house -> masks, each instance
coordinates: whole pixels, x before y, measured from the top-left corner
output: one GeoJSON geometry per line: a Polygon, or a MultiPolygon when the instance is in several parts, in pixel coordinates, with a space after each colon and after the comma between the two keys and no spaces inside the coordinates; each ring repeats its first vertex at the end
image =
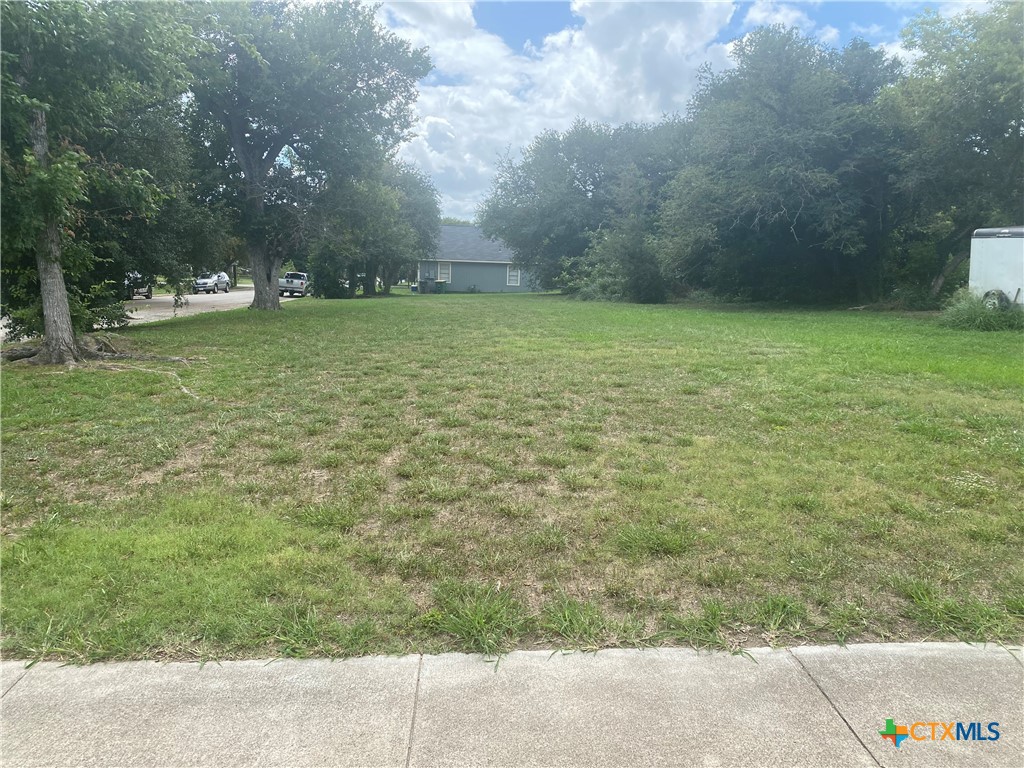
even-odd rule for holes
{"type": "Polygon", "coordinates": [[[436,260],[421,260],[418,265],[417,281],[433,281],[445,283],[447,291],[462,292],[525,292],[531,290],[526,273],[513,263],[513,255],[503,244],[487,239],[478,227],[442,224],[436,260]]]}

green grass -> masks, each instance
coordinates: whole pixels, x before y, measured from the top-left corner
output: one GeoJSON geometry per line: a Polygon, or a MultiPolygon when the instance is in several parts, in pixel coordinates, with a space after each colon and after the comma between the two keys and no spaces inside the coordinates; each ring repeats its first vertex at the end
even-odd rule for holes
{"type": "Polygon", "coordinates": [[[663,644],[734,649],[769,644],[948,639],[1019,641],[1024,635],[1021,333],[944,329],[934,316],[579,303],[552,296],[477,296],[289,302],[280,313],[214,313],[129,328],[121,341],[141,352],[190,358],[187,365],[150,361],[58,371],[6,364],[2,384],[3,647],[7,656],[68,659],[260,657],[473,650],[493,654],[517,647],[590,648],[663,644]]]}
{"type": "Polygon", "coordinates": [[[729,613],[722,602],[717,599],[707,599],[701,605],[700,611],[684,616],[669,615],[665,617],[663,631],[658,639],[671,640],[692,646],[699,649],[718,650],[730,650],[727,633],[730,622],[736,620],[729,613]]]}
{"type": "Polygon", "coordinates": [[[977,295],[966,288],[962,288],[953,295],[943,308],[941,324],[947,327],[970,331],[987,331],[1020,330],[1024,329],[1024,310],[1019,303],[995,308],[987,307],[984,297],[977,295]]]}
{"type": "Polygon", "coordinates": [[[522,604],[507,590],[502,590],[500,586],[479,584],[470,582],[444,581],[437,584],[434,589],[436,608],[424,617],[424,625],[441,633],[449,635],[460,643],[463,648],[492,656],[513,646],[529,625],[530,621],[522,604]]]}

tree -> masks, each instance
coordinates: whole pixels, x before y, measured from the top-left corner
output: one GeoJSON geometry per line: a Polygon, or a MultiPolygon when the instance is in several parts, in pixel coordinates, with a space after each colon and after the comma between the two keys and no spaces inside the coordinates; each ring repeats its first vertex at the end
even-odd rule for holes
{"type": "Polygon", "coordinates": [[[660,214],[660,248],[665,270],[680,282],[761,300],[831,301],[868,296],[877,289],[878,258],[887,229],[885,221],[886,193],[894,168],[886,166],[885,142],[873,104],[875,96],[898,77],[899,66],[857,40],[841,52],[831,51],[796,31],[777,27],[760,28],[735,44],[736,67],[718,75],[705,70],[690,112],[694,133],[690,163],[672,181],[660,214]]]}
{"type": "Polygon", "coordinates": [[[79,275],[90,268],[96,256],[88,241],[78,240],[90,196],[102,190],[118,199],[118,211],[146,215],[154,210],[158,192],[145,171],[109,162],[85,144],[118,129],[111,121],[130,104],[166,103],[182,92],[186,76],[182,61],[192,48],[187,28],[175,19],[176,7],[169,4],[145,4],[4,2],[0,61],[2,84],[3,251],[5,263],[19,264],[21,299],[28,299],[26,285],[37,279],[46,340],[35,361],[65,364],[82,358],[75,331],[64,271],[79,275]]]}
{"type": "Polygon", "coordinates": [[[614,160],[607,167],[607,190],[600,227],[589,233],[590,246],[578,272],[580,294],[586,297],[620,299],[641,303],[663,303],[668,297],[670,284],[659,263],[656,236],[656,217],[668,183],[685,163],[692,127],[674,116],[656,125],[627,124],[615,129],[611,137],[614,160]]]}
{"type": "Polygon", "coordinates": [[[612,183],[611,206],[606,212],[604,224],[596,231],[589,233],[590,245],[585,255],[585,262],[580,272],[580,291],[583,298],[623,299],[639,303],[663,303],[667,297],[667,286],[657,259],[653,235],[652,217],[656,209],[656,183],[631,161],[617,173],[612,183]]]}
{"type": "Polygon", "coordinates": [[[996,2],[986,13],[968,12],[948,18],[929,11],[914,19],[903,32],[904,45],[919,54],[906,78],[884,101],[884,107],[903,137],[904,152],[897,186],[910,211],[904,234],[907,243],[924,242],[929,252],[918,278],[930,282],[931,293],[937,296],[949,274],[969,255],[969,238],[974,228],[1017,223],[1024,194],[1024,98],[1024,19],[1019,2],[996,2]]]}
{"type": "Polygon", "coordinates": [[[381,274],[384,294],[389,294],[392,285],[418,261],[435,258],[440,236],[440,212],[438,192],[429,177],[415,167],[407,164],[398,164],[391,167],[391,186],[397,191],[399,223],[409,228],[411,237],[404,237],[399,241],[406,245],[392,247],[381,263],[381,274]]]}
{"type": "Polygon", "coordinates": [[[309,239],[312,243],[311,271],[316,294],[329,298],[353,297],[355,293],[357,280],[361,280],[364,295],[375,295],[379,276],[386,295],[401,273],[418,259],[431,258],[436,250],[439,234],[439,209],[436,190],[428,177],[410,165],[392,163],[382,168],[373,177],[347,180],[334,179],[318,197],[309,217],[309,239]]]}
{"type": "Polygon", "coordinates": [[[601,223],[607,190],[607,165],[612,158],[611,129],[606,126],[577,120],[567,132],[546,131],[534,139],[524,151],[519,162],[508,155],[500,159],[491,190],[479,210],[478,218],[485,236],[501,239],[512,251],[516,260],[542,288],[562,288],[572,281],[589,245],[589,236],[601,223]]]}
{"type": "Polygon", "coordinates": [[[152,209],[147,216],[135,215],[139,207],[123,197],[119,188],[99,187],[90,190],[88,203],[83,205],[82,225],[75,238],[76,243],[88,242],[94,256],[91,268],[81,276],[65,275],[70,295],[78,294],[85,310],[84,326],[80,327],[73,300],[72,313],[78,330],[89,330],[99,321],[110,326],[128,323],[125,307],[125,275],[136,272],[147,284],[155,284],[158,275],[179,292],[187,291],[197,270],[226,267],[232,260],[237,239],[232,236],[234,225],[228,212],[213,194],[200,151],[186,131],[186,116],[181,99],[166,103],[132,105],[112,117],[117,131],[105,132],[86,142],[92,154],[104,158],[108,165],[144,169],[155,190],[152,209]],[[105,211],[128,211],[123,215],[104,215],[105,211]]]}
{"type": "Polygon", "coordinates": [[[689,139],[689,126],[674,116],[657,125],[627,124],[617,128],[578,121],[565,133],[549,131],[535,138],[518,162],[507,156],[502,159],[490,193],[478,215],[485,235],[502,239],[511,249],[517,260],[540,286],[573,293],[586,289],[588,298],[600,295],[646,301],[664,301],[665,287],[650,237],[654,228],[651,221],[665,186],[681,166],[689,139]]]}
{"type": "MultiPolygon", "coordinates": [[[[289,190],[273,187],[275,168],[285,163],[281,153],[288,147],[312,176],[357,175],[358,169],[374,168],[406,135],[411,122],[410,107],[416,96],[416,82],[431,70],[427,54],[383,29],[375,20],[375,9],[354,3],[303,4],[250,2],[213,4],[200,35],[208,47],[193,62],[195,104],[206,120],[207,143],[219,164],[231,171],[230,180],[238,191],[241,225],[249,252],[255,291],[253,309],[279,309],[276,281],[283,254],[268,246],[272,228],[266,210],[274,196],[283,204],[289,190]]],[[[324,182],[322,178],[310,182],[310,189],[324,182]]]]}

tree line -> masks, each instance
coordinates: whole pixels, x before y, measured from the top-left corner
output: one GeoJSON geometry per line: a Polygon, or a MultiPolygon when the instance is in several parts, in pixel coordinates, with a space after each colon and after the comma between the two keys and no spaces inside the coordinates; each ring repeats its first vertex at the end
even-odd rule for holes
{"type": "Polygon", "coordinates": [[[436,250],[440,216],[437,193],[428,176],[395,158],[397,148],[409,135],[417,82],[432,69],[428,56],[376,23],[375,8],[355,2],[302,4],[275,2],[48,3],[0,2],[0,165],[3,213],[0,299],[3,313],[15,334],[44,334],[39,362],[69,362],[83,355],[77,334],[94,327],[124,322],[125,275],[164,276],[180,291],[196,269],[217,268],[239,261],[251,266],[255,309],[279,309],[277,279],[284,260],[314,272],[316,290],[325,296],[352,296],[359,280],[373,293],[380,274],[386,286],[415,259],[436,250]]]}
{"type": "Polygon", "coordinates": [[[1019,223],[1024,199],[1024,17],[1017,2],[997,2],[984,12],[967,12],[950,19],[928,11],[913,20],[901,34],[912,61],[905,63],[856,38],[840,51],[780,25],[760,28],[733,44],[733,67],[723,72],[701,69],[698,87],[685,115],[670,116],[657,123],[615,127],[578,120],[569,130],[542,132],[517,158],[506,154],[477,217],[486,234],[506,242],[540,287],[561,289],[585,297],[657,303],[698,289],[727,298],[810,303],[889,302],[909,307],[934,306],[942,292],[963,279],[973,229],[1019,223]]]}

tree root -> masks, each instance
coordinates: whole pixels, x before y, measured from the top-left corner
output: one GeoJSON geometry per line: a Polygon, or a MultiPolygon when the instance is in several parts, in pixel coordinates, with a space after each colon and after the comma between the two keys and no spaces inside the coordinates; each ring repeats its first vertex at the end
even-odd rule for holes
{"type": "MultiPolygon", "coordinates": [[[[78,367],[82,365],[104,370],[123,371],[133,370],[172,377],[183,393],[196,400],[202,399],[183,385],[180,375],[172,371],[153,369],[130,365],[118,365],[103,361],[147,361],[175,363],[187,365],[191,362],[187,358],[128,352],[119,350],[115,347],[109,335],[86,335],[79,340],[77,351],[78,359],[63,364],[66,368],[78,367]]],[[[0,354],[0,358],[6,362],[23,361],[27,364],[36,365],[51,364],[45,353],[45,347],[40,344],[23,344],[3,350],[0,354]]]]}
{"type": "Polygon", "coordinates": [[[126,353],[112,353],[98,352],[88,359],[101,360],[135,360],[164,362],[179,363],[188,365],[191,361],[187,358],[146,354],[126,353]]]}
{"type": "MultiPolygon", "coordinates": [[[[69,361],[66,365],[73,366],[83,361],[112,359],[117,360],[139,360],[180,363],[189,364],[188,358],[163,356],[122,351],[115,347],[110,334],[87,334],[79,339],[77,351],[77,360],[69,361]]],[[[25,360],[30,364],[44,365],[53,363],[43,355],[45,348],[42,344],[24,344],[3,350],[0,354],[0,359],[6,362],[25,360]]]]}
{"type": "MultiPolygon", "coordinates": [[[[138,371],[161,375],[169,376],[175,380],[179,388],[183,393],[200,402],[201,398],[184,386],[179,375],[172,371],[145,368],[137,366],[98,363],[89,367],[103,370],[120,371],[138,371]]],[[[185,360],[182,358],[157,358],[164,360],[185,360]]]]}
{"type": "Polygon", "coordinates": [[[35,357],[41,351],[41,347],[29,346],[19,346],[3,350],[0,354],[0,359],[9,362],[35,357]]]}

